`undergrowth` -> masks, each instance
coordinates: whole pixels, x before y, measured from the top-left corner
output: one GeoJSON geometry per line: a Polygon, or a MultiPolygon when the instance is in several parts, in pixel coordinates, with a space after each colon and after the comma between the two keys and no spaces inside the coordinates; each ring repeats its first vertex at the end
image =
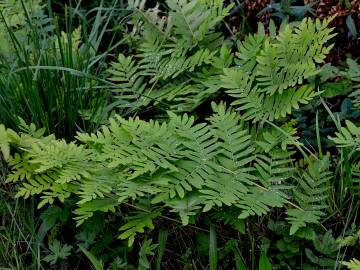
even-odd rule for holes
{"type": "Polygon", "coordinates": [[[360,189],[360,141],[359,112],[360,66],[355,58],[335,66],[327,62],[337,38],[333,24],[335,16],[321,20],[305,16],[307,11],[288,16],[281,0],[276,7],[280,18],[257,24],[257,31],[248,33],[251,27],[232,28],[235,14],[242,14],[245,2],[217,0],[115,1],[95,1],[91,5],[78,1],[65,4],[55,1],[2,0],[1,4],[0,41],[3,45],[0,49],[0,121],[1,183],[0,267],[7,269],[270,269],[360,269],[358,216],[360,189]]]}

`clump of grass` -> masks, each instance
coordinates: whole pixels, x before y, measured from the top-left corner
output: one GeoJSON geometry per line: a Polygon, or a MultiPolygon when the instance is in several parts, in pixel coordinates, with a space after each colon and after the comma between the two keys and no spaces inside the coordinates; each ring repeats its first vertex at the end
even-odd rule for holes
{"type": "Polygon", "coordinates": [[[0,51],[0,122],[17,130],[18,117],[22,117],[26,121],[46,128],[49,133],[54,133],[60,137],[70,138],[78,130],[91,131],[97,127],[103,118],[103,109],[106,103],[106,81],[101,79],[104,68],[103,60],[107,55],[111,46],[111,42],[107,43],[109,47],[103,45],[100,53],[100,46],[112,16],[112,8],[103,8],[102,4],[96,9],[89,11],[84,18],[75,20],[75,16],[80,14],[77,10],[66,6],[63,32],[57,19],[47,15],[41,10],[34,12],[28,11],[23,3],[21,12],[25,15],[26,23],[16,32],[1,13],[0,26],[4,28],[9,38],[11,50],[7,53],[0,51]],[[73,21],[79,21],[78,25],[74,26],[73,21]],[[87,16],[93,18],[88,21],[87,16]]]}

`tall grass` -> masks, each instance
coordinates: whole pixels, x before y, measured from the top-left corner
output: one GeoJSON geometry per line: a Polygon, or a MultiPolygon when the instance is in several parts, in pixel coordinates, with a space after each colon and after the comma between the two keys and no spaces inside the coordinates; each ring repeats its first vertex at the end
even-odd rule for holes
{"type": "MultiPolygon", "coordinates": [[[[60,31],[60,24],[56,17],[49,17],[42,12],[30,13],[23,3],[22,8],[26,18],[26,23],[23,27],[25,35],[17,34],[1,12],[1,22],[0,27],[5,27],[10,41],[11,53],[6,55],[0,51],[0,122],[16,130],[19,116],[28,122],[45,127],[49,133],[54,133],[60,137],[70,138],[78,129],[88,131],[97,127],[102,119],[101,114],[106,101],[107,92],[102,79],[102,73],[105,68],[103,59],[107,56],[107,49],[111,47],[111,42],[101,43],[113,14],[113,8],[103,8],[102,1],[100,6],[86,13],[84,17],[75,19],[79,13],[76,8],[66,7],[65,16],[65,32],[60,31]],[[80,22],[76,26],[72,25],[75,20],[80,22]],[[100,52],[100,45],[102,45],[102,52],[100,52]]],[[[117,1],[112,1],[115,6],[117,1]]]]}
{"type": "Polygon", "coordinates": [[[35,219],[35,205],[33,200],[27,201],[20,199],[12,200],[13,193],[9,186],[3,185],[6,172],[6,170],[0,159],[0,181],[2,184],[0,190],[0,269],[15,269],[19,270],[26,269],[44,269],[41,264],[40,247],[36,233],[37,223],[35,219]]]}

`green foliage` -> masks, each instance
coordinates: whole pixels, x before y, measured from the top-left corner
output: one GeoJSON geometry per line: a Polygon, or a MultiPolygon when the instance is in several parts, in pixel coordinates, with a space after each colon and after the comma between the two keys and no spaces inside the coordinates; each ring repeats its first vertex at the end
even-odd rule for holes
{"type": "Polygon", "coordinates": [[[217,244],[217,240],[215,228],[215,225],[212,224],[210,227],[209,247],[209,254],[210,270],[214,270],[218,268],[218,259],[217,244]]]}
{"type": "MultiPolygon", "coordinates": [[[[257,34],[236,33],[239,11],[252,2],[229,4],[223,0],[176,0],[152,1],[141,0],[123,1],[93,1],[88,11],[83,10],[84,4],[79,2],[76,7],[64,6],[66,17],[57,20],[61,2],[47,1],[48,13],[38,1],[1,1],[0,39],[5,44],[0,50],[0,136],[1,168],[8,166],[1,194],[14,187],[16,200],[31,198],[32,211],[19,224],[13,212],[1,219],[3,225],[13,219],[11,235],[20,227],[19,238],[13,237],[0,227],[1,257],[11,268],[22,269],[21,263],[31,261],[31,268],[41,269],[41,261],[66,268],[81,257],[80,264],[97,269],[154,269],[179,267],[195,269],[199,265],[216,269],[333,269],[356,255],[341,247],[357,245],[358,233],[340,239],[337,246],[329,226],[339,235],[353,218],[356,223],[360,177],[357,111],[351,104],[351,98],[357,106],[359,65],[355,61],[347,60],[348,67],[344,72],[324,62],[332,47],[330,41],[334,35],[329,25],[332,19],[318,20],[304,19],[300,22],[279,25],[271,19],[268,26],[260,24],[257,34]],[[24,258],[6,259],[3,254],[27,249],[33,253],[24,258]],[[30,237],[26,238],[20,230],[29,223],[30,237]],[[316,144],[307,141],[306,132],[316,138],[316,144]],[[326,140],[324,135],[332,134],[335,124],[339,131],[326,140]],[[263,223],[270,219],[276,219],[267,228],[263,223]],[[339,128],[344,119],[347,127],[339,128]],[[191,241],[196,234],[196,247],[191,241]],[[222,100],[232,103],[228,108],[222,100]],[[210,100],[213,113],[209,116],[210,100]],[[57,6],[54,14],[51,5],[57,6]]],[[[279,1],[269,6],[284,23],[284,16],[303,17],[310,7],[292,7],[292,1],[279,1]]],[[[343,265],[354,268],[358,261],[354,259],[343,265]]],[[[0,200],[0,212],[9,205],[0,200]]]]}
{"type": "Polygon", "coordinates": [[[66,259],[70,254],[70,249],[71,251],[72,247],[66,244],[62,246],[58,240],[54,240],[49,246],[50,252],[50,254],[45,257],[44,258],[45,261],[50,263],[52,265],[56,264],[57,261],[66,259]]]}
{"type": "Polygon", "coordinates": [[[360,230],[358,230],[358,231],[351,235],[341,238],[337,239],[337,244],[340,246],[338,247],[343,247],[359,245],[360,243],[360,230]]]}
{"type": "Polygon", "coordinates": [[[360,268],[360,261],[356,259],[353,259],[348,262],[343,262],[342,264],[348,268],[346,269],[355,270],[359,270],[360,268]]]}
{"type": "Polygon", "coordinates": [[[156,263],[156,270],[160,270],[161,266],[161,261],[162,261],[165,250],[168,237],[168,231],[162,230],[159,231],[158,240],[157,252],[156,263]]]}
{"type": "Polygon", "coordinates": [[[152,244],[152,241],[150,240],[145,240],[142,244],[139,253],[139,265],[138,269],[140,270],[151,269],[151,265],[148,259],[148,256],[154,255],[154,251],[152,250],[155,250],[157,246],[156,244],[152,244]]]}
{"type": "Polygon", "coordinates": [[[268,258],[265,253],[262,253],[259,259],[259,270],[271,270],[273,269],[271,264],[268,258]]]}
{"type": "Polygon", "coordinates": [[[96,270],[102,270],[104,269],[103,264],[101,261],[102,260],[99,260],[92,254],[81,246],[79,246],[80,249],[91,262],[95,269],[96,270]]]}
{"type": "Polygon", "coordinates": [[[26,40],[27,38],[26,32],[27,14],[38,14],[42,12],[41,0],[35,0],[37,1],[29,0],[18,1],[16,0],[1,0],[0,3],[0,39],[1,43],[0,54],[0,58],[7,57],[11,57],[11,54],[14,53],[14,48],[12,45],[12,34],[18,38],[22,41],[26,40]],[[9,33],[8,29],[17,29],[9,33]],[[24,4],[25,10],[24,10],[23,6],[24,4]]]}
{"type": "Polygon", "coordinates": [[[318,74],[319,70],[315,65],[323,62],[332,47],[325,44],[333,37],[332,29],[328,28],[329,21],[314,21],[305,18],[300,24],[292,27],[288,25],[279,31],[279,35],[272,37],[266,36],[262,33],[249,37],[239,45],[239,51],[235,60],[238,66],[223,70],[224,74],[221,78],[223,87],[229,95],[235,98],[233,105],[244,114],[245,119],[254,121],[267,120],[272,121],[290,114],[293,109],[298,109],[300,104],[308,104],[317,94],[311,84],[306,84],[306,80],[318,74]]]}
{"type": "Polygon", "coordinates": [[[136,110],[151,103],[182,112],[194,110],[210,96],[215,94],[219,87],[215,84],[223,68],[231,65],[232,59],[229,47],[223,43],[223,35],[215,30],[224,17],[228,15],[233,5],[229,5],[224,9],[224,0],[213,0],[209,1],[167,0],[166,4],[170,11],[164,15],[158,4],[152,8],[145,9],[145,1],[137,1],[130,3],[130,8],[134,11],[131,23],[134,27],[133,32],[129,33],[129,39],[133,41],[132,46],[134,53],[130,56],[119,54],[116,62],[114,61],[108,71],[110,75],[108,79],[113,82],[112,91],[115,97],[123,101],[116,107],[136,110]]]}
{"type": "Polygon", "coordinates": [[[337,137],[331,137],[330,139],[340,147],[351,147],[355,148],[358,152],[360,149],[360,128],[356,126],[350,121],[346,120],[346,127],[341,127],[340,131],[335,133],[337,137]]]}
{"type": "MultiPolygon", "coordinates": [[[[74,211],[78,226],[97,211],[114,212],[117,206],[126,203],[133,203],[135,207],[146,198],[150,200],[152,205],[161,208],[145,210],[142,206],[138,214],[129,216],[126,224],[121,227],[121,239],[129,239],[129,246],[132,244],[137,233],[143,233],[145,227],[153,228],[152,220],[168,207],[171,211],[179,214],[184,225],[189,224],[189,217],[201,212],[224,206],[234,206],[240,210],[239,218],[243,219],[253,215],[262,215],[268,213],[272,207],[282,207],[286,201],[286,194],[282,191],[287,189],[286,181],[291,175],[289,154],[273,151],[269,154],[259,152],[252,146],[253,140],[247,127],[242,124],[239,115],[222,104],[218,105],[213,104],[214,114],[208,119],[208,123],[194,124],[194,118],[185,115],[181,117],[169,112],[170,121],[162,123],[155,121],[146,122],[137,118],[124,119],[119,116],[110,119],[109,127],[105,126],[96,134],[78,133],[78,139],[82,144],[69,143],[50,137],[35,138],[22,133],[10,141],[21,150],[9,159],[9,163],[13,169],[7,181],[19,182],[20,186],[17,196],[26,198],[38,194],[42,197],[38,207],[58,201],[62,202],[75,194],[78,207],[74,211]],[[33,143],[28,143],[25,138],[33,143]]],[[[309,205],[318,194],[315,188],[307,200],[298,200],[310,211],[320,210],[309,205]]],[[[311,178],[316,173],[309,169],[311,178]]]]}
{"type": "Polygon", "coordinates": [[[329,156],[325,156],[322,160],[310,160],[306,171],[301,171],[296,179],[298,183],[299,187],[293,190],[295,198],[301,208],[302,209],[289,209],[287,212],[288,217],[287,218],[292,226],[290,230],[290,235],[294,234],[299,228],[303,227],[307,223],[315,223],[319,221],[320,217],[324,215],[324,210],[328,207],[327,202],[328,192],[330,189],[331,172],[329,170],[329,156]]]}
{"type": "MultiPolygon", "coordinates": [[[[0,32],[4,32],[8,37],[8,45],[10,49],[6,52],[0,51],[0,108],[0,122],[16,130],[19,124],[18,117],[22,117],[26,121],[44,127],[48,133],[54,133],[58,136],[70,138],[78,128],[85,130],[91,130],[98,125],[104,116],[102,116],[106,93],[105,91],[98,91],[99,82],[103,81],[99,76],[104,70],[103,64],[98,62],[104,57],[98,51],[100,46],[95,42],[102,39],[104,33],[99,28],[98,24],[103,22],[106,28],[106,20],[96,21],[89,36],[81,30],[87,27],[85,22],[77,27],[68,22],[65,31],[61,31],[61,26],[51,17],[45,14],[44,9],[46,5],[40,5],[40,1],[5,1],[5,8],[2,12],[3,20],[9,24],[2,23],[0,18],[0,32]]],[[[109,11],[105,12],[100,8],[97,16],[110,15],[109,11]]],[[[73,17],[70,7],[68,9],[66,21],[73,17]]]]}
{"type": "Polygon", "coordinates": [[[357,107],[359,106],[360,102],[360,65],[355,61],[349,58],[347,60],[348,69],[344,75],[349,78],[352,82],[352,87],[354,91],[350,94],[350,97],[354,98],[354,102],[357,107]]]}

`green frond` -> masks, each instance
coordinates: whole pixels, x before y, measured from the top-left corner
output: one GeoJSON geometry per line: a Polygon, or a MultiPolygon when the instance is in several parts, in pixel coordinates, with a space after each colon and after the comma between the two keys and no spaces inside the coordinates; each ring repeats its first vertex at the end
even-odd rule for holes
{"type": "Polygon", "coordinates": [[[167,0],[166,2],[170,9],[169,17],[170,15],[174,34],[177,38],[185,41],[185,45],[191,48],[192,47],[199,44],[203,40],[207,34],[211,33],[216,25],[227,15],[232,7],[232,4],[225,8],[224,9],[223,0],[213,0],[209,1],[197,0],[192,1],[186,0],[167,0]]]}
{"type": "Polygon", "coordinates": [[[278,207],[282,207],[286,201],[283,194],[279,193],[274,190],[268,189],[268,190],[260,188],[253,188],[251,192],[245,195],[243,198],[236,206],[243,210],[238,218],[244,219],[250,216],[257,215],[261,216],[266,214],[273,208],[278,207]]]}
{"type": "Polygon", "coordinates": [[[115,207],[119,204],[116,199],[108,198],[102,198],[94,200],[78,205],[80,206],[73,211],[76,216],[74,219],[76,222],[77,226],[79,226],[87,219],[93,216],[94,212],[98,211],[105,212],[115,212],[115,207]]]}
{"type": "Polygon", "coordinates": [[[104,198],[110,195],[112,191],[116,188],[116,183],[121,182],[124,178],[123,174],[115,173],[114,171],[107,169],[103,169],[99,168],[99,170],[93,173],[84,179],[80,182],[79,187],[77,193],[80,199],[77,203],[80,205],[98,198],[104,198]]]}
{"type": "Polygon", "coordinates": [[[280,148],[284,151],[292,145],[302,145],[298,141],[299,137],[297,136],[297,132],[296,125],[296,121],[290,121],[278,128],[272,128],[262,131],[259,137],[261,137],[255,142],[261,149],[267,153],[271,151],[276,148],[280,148]]]}
{"type": "Polygon", "coordinates": [[[294,159],[290,156],[295,152],[291,151],[283,151],[276,149],[268,153],[261,154],[257,154],[254,166],[256,170],[256,174],[258,178],[264,187],[269,188],[275,189],[277,187],[279,193],[282,188],[286,188],[287,181],[294,176],[295,170],[292,165],[294,159]]]}
{"type": "Polygon", "coordinates": [[[360,127],[356,127],[351,121],[347,120],[346,121],[346,127],[341,127],[340,131],[335,133],[336,137],[329,137],[329,139],[333,141],[338,147],[352,147],[359,151],[360,149],[360,127]]]}
{"type": "Polygon", "coordinates": [[[128,246],[132,246],[135,239],[135,236],[140,233],[144,233],[145,229],[147,228],[151,230],[154,228],[153,221],[156,218],[161,214],[157,211],[150,211],[148,212],[137,212],[130,216],[126,217],[127,223],[120,227],[119,230],[121,233],[119,236],[120,239],[128,239],[128,246]]]}
{"type": "Polygon", "coordinates": [[[348,77],[352,82],[352,87],[354,91],[352,92],[349,96],[354,99],[354,102],[355,106],[359,107],[360,105],[360,65],[355,61],[349,58],[346,60],[348,67],[348,69],[344,75],[348,77]]]}
{"type": "MultiPolygon", "coordinates": [[[[164,194],[166,194],[169,187],[169,180],[168,176],[160,174],[156,174],[151,176],[145,177],[139,177],[136,179],[122,181],[118,183],[116,188],[116,192],[115,192],[118,197],[118,201],[122,203],[130,200],[136,201],[138,199],[142,197],[151,196],[157,196],[161,197],[164,194]]],[[[157,203],[154,198],[151,203],[157,203]]]]}
{"type": "Polygon", "coordinates": [[[170,120],[169,126],[174,128],[178,140],[184,148],[182,155],[187,159],[179,161],[176,165],[178,169],[178,171],[171,174],[171,181],[173,184],[173,188],[168,191],[171,198],[175,196],[176,192],[182,198],[184,195],[185,190],[192,191],[192,187],[201,188],[207,178],[215,172],[216,165],[214,158],[218,153],[220,144],[210,131],[209,127],[205,123],[194,125],[194,118],[185,115],[181,117],[169,112],[170,120]]]}
{"type": "MultiPolygon", "coordinates": [[[[9,158],[12,171],[8,178],[19,183],[18,197],[27,197],[37,195],[41,198],[39,207],[58,201],[62,202],[71,196],[75,199],[77,207],[74,211],[76,223],[80,225],[97,211],[114,212],[118,205],[131,204],[136,205],[146,200],[150,206],[156,205],[158,210],[144,213],[130,221],[121,228],[121,239],[129,238],[130,245],[137,234],[144,232],[145,227],[152,228],[152,220],[161,214],[163,208],[178,214],[183,224],[189,223],[191,217],[201,211],[209,211],[214,208],[233,207],[237,210],[237,216],[242,219],[252,215],[264,215],[275,207],[282,207],[287,203],[291,180],[295,176],[292,164],[291,152],[281,151],[281,142],[272,142],[275,135],[266,129],[257,141],[272,145],[263,148],[256,145],[248,126],[240,115],[233,109],[228,109],[224,103],[217,104],[212,103],[214,114],[202,123],[196,123],[194,117],[186,114],[179,116],[169,111],[169,120],[163,122],[142,120],[137,117],[125,119],[117,115],[109,119],[109,124],[93,134],[78,133],[78,143],[70,143],[50,137],[33,138],[29,135],[11,136],[18,145],[19,153],[9,158]]],[[[319,173],[314,169],[322,166],[309,164],[307,171],[297,177],[299,186],[293,192],[297,202],[304,211],[312,212],[324,210],[324,206],[314,198],[323,200],[328,175],[325,170],[319,173]],[[304,190],[305,196],[301,196],[300,191],[304,190]]],[[[290,132],[295,132],[290,125],[282,127],[290,132]]],[[[310,223],[310,217],[305,221],[310,223]]]]}
{"type": "MultiPolygon", "coordinates": [[[[71,34],[71,47],[73,51],[73,52],[77,52],[77,51],[80,47],[80,46],[82,39],[82,29],[80,25],[79,27],[74,30],[71,34]]],[[[68,34],[63,31],[62,31],[59,39],[56,39],[55,43],[55,47],[58,52],[60,51],[60,45],[62,48],[66,48],[66,47],[68,43],[69,45],[70,41],[68,34]]]]}
{"type": "Polygon", "coordinates": [[[0,10],[5,21],[0,17],[0,42],[1,40],[0,56],[8,56],[15,51],[14,50],[10,36],[7,27],[12,29],[13,33],[16,37],[20,37],[25,40],[27,35],[25,30],[27,22],[26,14],[22,5],[23,3],[28,13],[31,17],[42,12],[42,5],[41,0],[26,0],[22,1],[12,0],[0,0],[0,10]]]}
{"type": "Polygon", "coordinates": [[[322,23],[318,20],[305,19],[296,26],[287,26],[279,31],[279,34],[273,37],[268,37],[261,33],[253,36],[249,36],[239,46],[235,61],[238,66],[224,69],[224,74],[221,78],[220,86],[231,96],[235,99],[232,105],[237,107],[243,114],[244,119],[255,121],[268,120],[272,121],[284,117],[294,109],[298,109],[301,104],[307,104],[320,93],[315,92],[312,86],[307,83],[307,79],[316,75],[319,71],[317,64],[322,63],[332,46],[326,44],[333,36],[332,29],[328,27],[329,21],[325,19],[322,23]]]}
{"type": "Polygon", "coordinates": [[[299,187],[293,189],[294,198],[302,210],[298,209],[290,209],[287,211],[288,215],[287,219],[291,225],[291,233],[294,234],[299,228],[303,227],[308,223],[315,223],[319,221],[321,217],[325,214],[324,210],[328,207],[327,203],[328,193],[330,186],[329,182],[332,176],[332,172],[328,170],[330,163],[329,156],[325,156],[322,160],[310,160],[306,171],[300,171],[298,176],[295,178],[299,187]]]}
{"type": "Polygon", "coordinates": [[[360,261],[356,259],[353,259],[348,262],[342,262],[342,266],[343,265],[347,267],[347,269],[354,270],[360,270],[360,261]]]}
{"type": "Polygon", "coordinates": [[[103,146],[101,158],[108,162],[108,168],[115,168],[121,166],[128,166],[132,169],[128,172],[129,177],[135,178],[146,173],[153,173],[160,168],[168,169],[176,171],[177,169],[170,163],[177,159],[176,156],[179,150],[176,144],[175,139],[165,123],[160,125],[158,122],[147,122],[135,119],[124,120],[118,116],[117,120],[119,120],[122,125],[112,128],[116,125],[113,120],[111,126],[113,133],[109,136],[112,136],[112,143],[103,146]]]}
{"type": "Polygon", "coordinates": [[[242,70],[244,70],[248,72],[252,72],[257,64],[257,56],[259,55],[263,48],[265,39],[265,35],[259,34],[255,34],[257,35],[251,35],[247,36],[243,42],[239,43],[238,44],[238,52],[236,52],[237,59],[236,57],[235,62],[242,70]]]}
{"type": "Polygon", "coordinates": [[[256,90],[251,92],[247,95],[244,93],[235,93],[229,90],[229,94],[238,98],[230,105],[236,106],[239,111],[243,111],[243,116],[245,120],[252,120],[255,122],[266,120],[273,121],[282,118],[291,113],[293,109],[299,109],[301,104],[308,104],[312,99],[318,95],[314,90],[313,86],[305,85],[298,88],[292,88],[288,89],[281,94],[276,93],[270,97],[263,93],[259,94],[256,90]]]}
{"type": "Polygon", "coordinates": [[[327,28],[329,21],[325,20],[321,22],[318,20],[314,21],[310,19],[304,19],[299,26],[292,29],[289,25],[279,33],[275,40],[266,42],[264,47],[257,58],[257,64],[256,69],[258,84],[265,93],[272,95],[277,92],[281,94],[285,90],[298,84],[303,84],[304,80],[318,73],[315,63],[322,63],[332,46],[326,46],[327,41],[335,35],[331,35],[332,29],[327,28]]]}
{"type": "Polygon", "coordinates": [[[178,198],[171,199],[165,204],[172,209],[171,212],[174,212],[179,214],[181,220],[183,225],[187,225],[189,224],[189,220],[191,216],[194,216],[200,212],[202,207],[202,201],[198,194],[193,194],[180,199],[178,198]]]}
{"type": "Polygon", "coordinates": [[[319,220],[319,216],[321,216],[322,212],[320,211],[312,211],[306,210],[306,211],[298,209],[288,209],[287,212],[287,219],[291,225],[290,231],[290,235],[292,235],[296,233],[300,228],[305,227],[309,223],[317,223],[319,220]]]}
{"type": "Polygon", "coordinates": [[[141,75],[140,68],[132,58],[133,57],[126,57],[122,54],[118,55],[117,62],[112,62],[111,67],[108,71],[110,75],[109,80],[113,82],[117,87],[111,90],[117,94],[119,98],[129,101],[120,107],[131,107],[130,102],[138,103],[142,104],[142,103],[146,104],[147,99],[142,96],[147,86],[147,84],[144,77],[141,75]]]}
{"type": "Polygon", "coordinates": [[[360,244],[360,230],[358,230],[358,231],[351,235],[345,237],[341,237],[336,241],[339,247],[345,247],[354,246],[360,244]]]}

